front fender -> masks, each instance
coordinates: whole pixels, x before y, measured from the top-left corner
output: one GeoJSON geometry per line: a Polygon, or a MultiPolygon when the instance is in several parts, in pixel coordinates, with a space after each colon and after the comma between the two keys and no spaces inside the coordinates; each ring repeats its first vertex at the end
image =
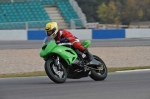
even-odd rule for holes
{"type": "Polygon", "coordinates": [[[59,45],[55,47],[52,51],[52,53],[55,53],[59,55],[60,57],[61,55],[61,59],[62,58],[66,61],[68,65],[70,65],[76,60],[77,56],[76,52],[70,48],[63,46],[59,46],[59,45]]]}

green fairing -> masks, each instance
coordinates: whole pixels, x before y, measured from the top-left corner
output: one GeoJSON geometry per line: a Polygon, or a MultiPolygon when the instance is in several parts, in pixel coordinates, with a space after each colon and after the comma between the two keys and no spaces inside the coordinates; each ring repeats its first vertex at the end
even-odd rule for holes
{"type": "Polygon", "coordinates": [[[55,53],[61,56],[68,64],[69,65],[70,65],[76,60],[77,56],[76,52],[70,48],[63,46],[56,46],[52,51],[52,53],[55,53]]]}
{"type": "Polygon", "coordinates": [[[40,56],[44,58],[44,59],[47,58],[47,57],[55,47],[56,46],[57,46],[54,40],[52,40],[52,41],[47,43],[43,45],[43,47],[46,46],[46,48],[45,49],[41,49],[40,52],[40,56]]]}
{"type": "Polygon", "coordinates": [[[82,45],[85,47],[83,48],[88,48],[91,43],[91,41],[89,40],[85,40],[87,41],[82,42],[82,45]]]}
{"type": "MultiPolygon", "coordinates": [[[[68,47],[57,45],[54,40],[53,40],[49,42],[44,45],[43,46],[43,47],[46,46],[45,50],[44,48],[40,50],[40,56],[45,60],[50,56],[48,55],[54,54],[54,53],[59,55],[59,57],[60,55],[62,59],[63,58],[68,64],[69,65],[70,65],[76,60],[77,56],[76,52],[70,48],[68,47]]],[[[86,48],[88,48],[91,42],[92,41],[88,40],[83,42],[82,41],[82,45],[86,48]]]]}

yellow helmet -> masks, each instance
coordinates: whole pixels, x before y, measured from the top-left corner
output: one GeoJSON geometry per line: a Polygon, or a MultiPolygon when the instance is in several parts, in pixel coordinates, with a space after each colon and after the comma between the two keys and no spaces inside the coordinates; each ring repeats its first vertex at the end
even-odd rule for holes
{"type": "Polygon", "coordinates": [[[55,38],[57,35],[58,30],[58,26],[56,22],[48,22],[46,25],[45,29],[46,31],[46,35],[49,36],[51,37],[49,38],[55,38]]]}

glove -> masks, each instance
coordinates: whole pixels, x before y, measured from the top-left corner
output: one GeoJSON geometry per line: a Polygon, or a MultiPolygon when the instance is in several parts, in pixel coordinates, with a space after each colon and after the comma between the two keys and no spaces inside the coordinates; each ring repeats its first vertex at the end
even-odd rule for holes
{"type": "Polygon", "coordinates": [[[64,43],[69,42],[69,38],[62,38],[60,41],[60,43],[64,43]]]}

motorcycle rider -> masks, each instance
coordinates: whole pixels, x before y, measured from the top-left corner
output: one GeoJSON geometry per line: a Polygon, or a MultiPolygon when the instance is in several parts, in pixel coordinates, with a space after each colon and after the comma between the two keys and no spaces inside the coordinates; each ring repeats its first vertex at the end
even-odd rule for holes
{"type": "Polygon", "coordinates": [[[81,52],[85,54],[88,60],[88,64],[90,64],[90,63],[93,59],[93,55],[87,50],[89,49],[84,48],[78,38],[73,35],[72,34],[72,33],[64,29],[64,31],[63,29],[61,33],[59,27],[58,29],[58,24],[55,22],[48,22],[45,27],[46,33],[46,35],[53,39],[56,39],[54,40],[58,43],[61,42],[59,43],[68,42],[72,43],[72,46],[76,49],[80,50],[81,52]]]}

